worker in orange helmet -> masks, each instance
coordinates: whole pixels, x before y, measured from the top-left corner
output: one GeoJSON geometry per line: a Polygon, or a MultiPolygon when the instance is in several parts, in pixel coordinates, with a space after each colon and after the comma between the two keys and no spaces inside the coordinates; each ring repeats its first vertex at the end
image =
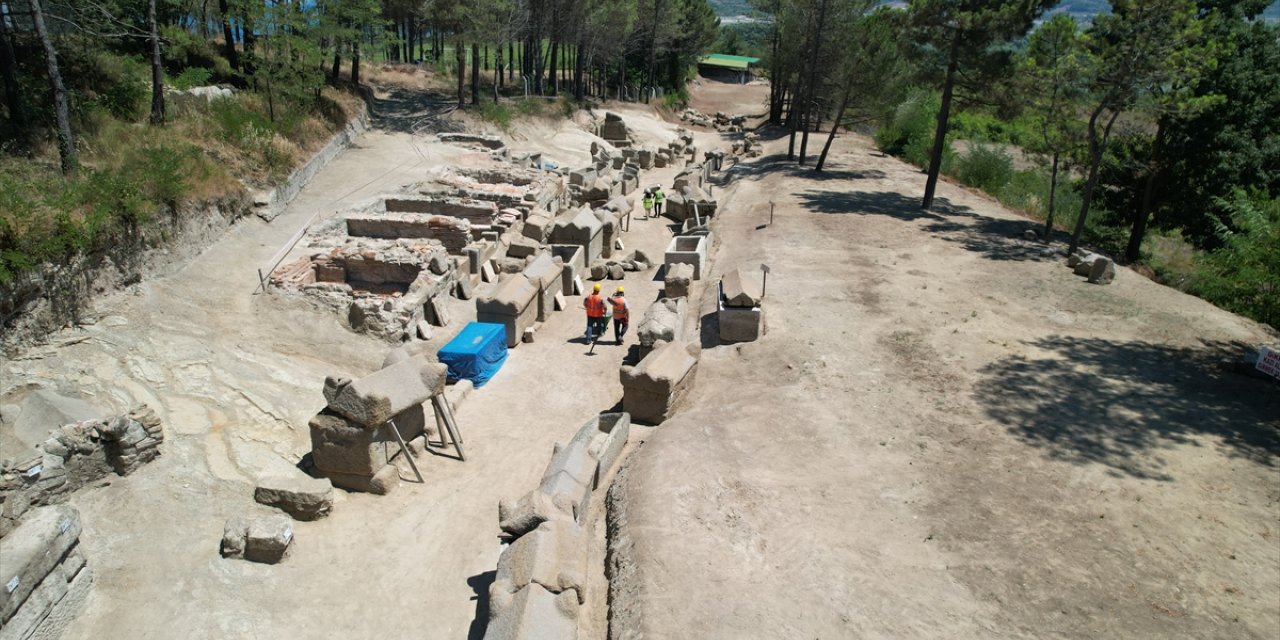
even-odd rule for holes
{"type": "Polygon", "coordinates": [[[587,320],[586,341],[591,342],[602,336],[607,326],[605,318],[606,314],[606,303],[600,293],[601,285],[597,282],[593,287],[593,292],[584,298],[584,305],[586,312],[587,320]]]}
{"type": "Polygon", "coordinates": [[[621,345],[623,337],[626,333],[629,326],[629,307],[624,296],[624,286],[618,286],[615,294],[608,299],[612,312],[616,344],[621,345]]]}

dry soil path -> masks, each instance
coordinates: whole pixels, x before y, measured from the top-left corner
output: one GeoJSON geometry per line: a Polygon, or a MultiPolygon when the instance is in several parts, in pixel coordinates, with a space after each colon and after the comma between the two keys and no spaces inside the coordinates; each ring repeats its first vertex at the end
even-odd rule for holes
{"type": "Polygon", "coordinates": [[[924,177],[915,169],[876,153],[867,139],[839,139],[828,171],[820,176],[785,162],[786,138],[769,142],[764,158],[734,168],[714,225],[720,244],[713,272],[768,263],[767,335],[755,343],[720,345],[712,317],[704,317],[702,357],[690,410],[660,426],[630,459],[616,487],[622,579],[612,600],[615,638],[1280,638],[1280,388],[1222,367],[1243,345],[1276,338],[1257,325],[1123,270],[1111,286],[1090,285],[1021,236],[1033,224],[954,184],[939,188],[948,214],[918,210],[924,177]],[[766,227],[770,201],[777,203],[774,223],[766,227]]]}

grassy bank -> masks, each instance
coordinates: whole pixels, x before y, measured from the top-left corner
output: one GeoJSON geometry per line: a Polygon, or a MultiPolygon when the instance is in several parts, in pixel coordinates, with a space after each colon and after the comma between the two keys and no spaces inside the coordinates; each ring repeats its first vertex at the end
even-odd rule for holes
{"type": "MultiPolygon", "coordinates": [[[[305,100],[286,100],[275,104],[274,120],[262,95],[247,91],[213,100],[178,94],[167,95],[167,123],[161,127],[145,124],[150,86],[146,67],[133,58],[100,53],[90,62],[101,80],[79,91],[74,116],[82,167],[70,176],[60,173],[56,148],[48,136],[26,141],[24,154],[0,154],[0,285],[44,262],[62,262],[76,254],[110,245],[124,233],[181,211],[184,203],[212,199],[245,189],[274,186],[319,148],[359,110],[360,98],[328,87],[305,100]]],[[[216,71],[195,66],[174,78],[174,85],[189,85],[210,80],[216,71]]]]}

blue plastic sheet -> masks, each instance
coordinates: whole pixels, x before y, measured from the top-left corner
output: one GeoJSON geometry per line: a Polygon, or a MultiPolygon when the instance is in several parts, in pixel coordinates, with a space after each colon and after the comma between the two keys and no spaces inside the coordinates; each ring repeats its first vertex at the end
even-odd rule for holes
{"type": "Polygon", "coordinates": [[[439,350],[437,355],[440,362],[448,365],[448,376],[451,381],[466,379],[471,381],[477,389],[482,386],[500,370],[508,355],[504,325],[489,323],[473,323],[468,324],[455,338],[439,350]]]}

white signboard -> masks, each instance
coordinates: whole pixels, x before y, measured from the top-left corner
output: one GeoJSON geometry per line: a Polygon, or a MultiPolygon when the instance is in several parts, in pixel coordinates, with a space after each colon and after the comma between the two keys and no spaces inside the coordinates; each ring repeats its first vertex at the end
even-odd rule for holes
{"type": "Polygon", "coordinates": [[[1256,365],[1257,369],[1276,378],[1280,378],[1280,352],[1274,351],[1266,347],[1262,347],[1259,359],[1256,365]]]}

